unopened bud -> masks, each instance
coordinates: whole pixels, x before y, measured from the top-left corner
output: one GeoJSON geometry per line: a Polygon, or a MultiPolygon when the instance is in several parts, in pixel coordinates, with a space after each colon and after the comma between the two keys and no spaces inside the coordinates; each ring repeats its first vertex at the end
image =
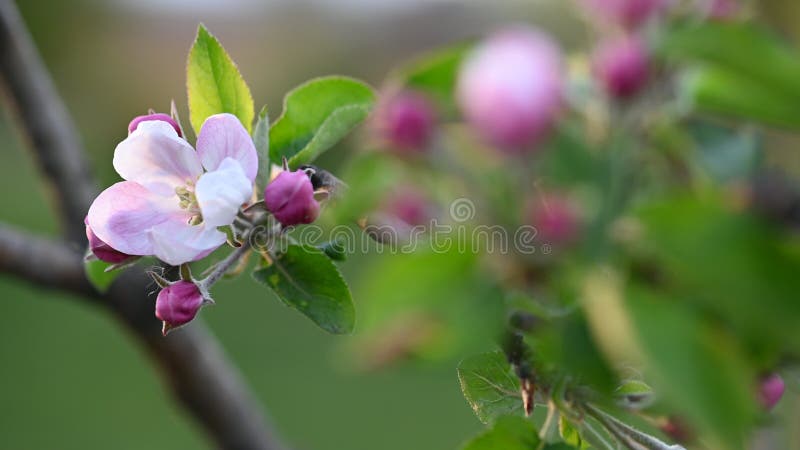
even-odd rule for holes
{"type": "Polygon", "coordinates": [[[581,0],[582,4],[589,19],[599,19],[605,22],[619,25],[626,28],[635,28],[641,26],[664,9],[667,3],[667,0],[581,0]]]}
{"type": "Polygon", "coordinates": [[[784,381],[780,375],[776,373],[772,373],[760,379],[758,394],[758,399],[760,404],[766,411],[770,411],[779,402],[783,395],[785,390],[785,385],[784,381]]]}
{"type": "Polygon", "coordinates": [[[385,199],[380,209],[385,213],[392,215],[412,226],[418,226],[427,225],[433,219],[434,215],[433,206],[426,196],[418,190],[409,186],[405,186],[396,190],[385,199]]]}
{"type": "Polygon", "coordinates": [[[285,227],[301,224],[308,224],[316,220],[319,213],[319,204],[315,199],[312,183],[305,171],[299,170],[294,172],[284,171],[268,184],[264,193],[264,202],[267,210],[271,212],[278,221],[285,227]]]}
{"type": "Polygon", "coordinates": [[[490,37],[467,58],[460,71],[457,89],[457,97],[463,113],[475,130],[491,144],[508,152],[519,152],[530,149],[545,138],[555,122],[562,104],[563,72],[561,51],[555,42],[546,34],[536,29],[524,27],[517,27],[504,30],[490,37]]]}
{"type": "Polygon", "coordinates": [[[670,416],[658,427],[662,432],[671,439],[679,443],[687,444],[694,440],[694,433],[681,417],[674,416],[670,416]]]}
{"type": "Polygon", "coordinates": [[[170,331],[187,323],[194,319],[197,313],[206,301],[197,285],[191,282],[181,280],[173,283],[160,291],[157,297],[155,314],[157,318],[163,322],[163,329],[162,333],[165,335],[170,331]]]}
{"type": "Polygon", "coordinates": [[[400,152],[408,151],[421,152],[426,149],[434,133],[436,116],[433,106],[426,97],[415,91],[406,90],[393,94],[389,94],[383,98],[376,109],[374,123],[376,131],[381,139],[394,149],[400,152]]]}
{"type": "Polygon", "coordinates": [[[707,10],[706,13],[709,18],[722,21],[733,19],[740,11],[740,6],[736,0],[708,0],[707,10]]]}
{"type": "Polygon", "coordinates": [[[536,199],[529,208],[529,215],[528,222],[536,228],[537,236],[543,242],[553,244],[568,243],[576,238],[581,224],[578,208],[569,198],[556,194],[546,194],[536,199]]]}
{"type": "Polygon", "coordinates": [[[163,121],[168,123],[174,128],[178,135],[182,137],[182,133],[179,124],[169,115],[162,113],[154,113],[135,117],[130,123],[128,128],[129,134],[134,132],[137,128],[140,123],[147,121],[163,121]]]}
{"type": "Polygon", "coordinates": [[[88,223],[88,216],[84,221],[86,229],[86,234],[90,250],[98,259],[111,264],[119,264],[130,261],[138,256],[135,256],[123,253],[115,249],[95,235],[88,223]]]}
{"type": "Polygon", "coordinates": [[[649,72],[649,58],[647,49],[642,40],[634,36],[624,36],[611,39],[600,44],[594,53],[593,58],[594,73],[609,95],[619,98],[626,98],[638,93],[648,80],[649,72]]]}

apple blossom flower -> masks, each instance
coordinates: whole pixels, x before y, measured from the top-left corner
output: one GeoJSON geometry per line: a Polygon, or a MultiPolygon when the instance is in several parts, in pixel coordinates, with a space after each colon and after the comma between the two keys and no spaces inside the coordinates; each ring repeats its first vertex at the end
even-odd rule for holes
{"type": "Polygon", "coordinates": [[[257,171],[258,159],[252,140],[237,118],[230,114],[218,114],[209,117],[202,126],[197,139],[197,152],[179,136],[170,123],[160,120],[141,121],[132,133],[116,147],[113,162],[114,168],[124,180],[109,187],[98,196],[89,209],[88,222],[95,235],[117,251],[132,255],[153,255],[170,264],[177,265],[205,257],[226,241],[226,235],[216,228],[231,224],[242,205],[250,200],[257,171]]]}
{"type": "Polygon", "coordinates": [[[457,97],[463,113],[472,126],[490,143],[508,152],[518,152],[534,145],[547,135],[556,119],[562,103],[563,82],[564,78],[561,53],[556,43],[547,35],[536,29],[525,27],[516,27],[503,30],[491,36],[474,50],[461,67],[457,89],[457,97]]]}
{"type": "Polygon", "coordinates": [[[667,4],[667,0],[582,0],[582,5],[591,19],[597,17],[608,22],[620,25],[627,28],[635,28],[643,24],[663,10],[667,4]]]}
{"type": "Polygon", "coordinates": [[[187,323],[194,319],[200,308],[206,303],[211,302],[205,299],[197,285],[193,282],[181,280],[173,283],[163,288],[159,293],[156,300],[155,316],[163,322],[163,335],[165,335],[170,331],[187,323]]]}
{"type": "Polygon", "coordinates": [[[385,95],[379,103],[374,114],[374,124],[379,137],[394,149],[400,152],[408,151],[420,152],[426,149],[433,134],[435,125],[435,114],[434,107],[426,97],[416,91],[405,90],[400,92],[385,95]]]}
{"type": "Polygon", "coordinates": [[[634,95],[646,84],[649,74],[649,60],[647,48],[640,38],[633,36],[621,36],[604,41],[598,46],[593,55],[593,67],[596,76],[608,93],[613,97],[624,98],[634,95]]]}
{"type": "Polygon", "coordinates": [[[785,390],[785,385],[784,381],[780,375],[776,373],[772,373],[763,377],[760,381],[758,393],[758,398],[759,402],[766,411],[773,409],[775,405],[779,402],[783,395],[785,390]]]}
{"type": "Polygon", "coordinates": [[[130,123],[128,127],[129,134],[134,132],[138,127],[141,122],[150,121],[163,121],[171,125],[175,130],[178,136],[182,137],[182,133],[179,123],[170,116],[166,114],[162,113],[151,113],[153,114],[144,115],[135,117],[130,123]]]}
{"type": "Polygon", "coordinates": [[[304,170],[292,171],[284,170],[266,186],[264,194],[264,202],[266,207],[284,227],[311,223],[317,218],[319,211],[319,204],[314,197],[314,190],[311,180],[304,170]]]}
{"type": "Polygon", "coordinates": [[[89,248],[93,255],[102,261],[113,264],[119,264],[130,260],[137,257],[130,255],[118,251],[110,246],[95,235],[88,223],[88,216],[84,221],[86,228],[86,234],[89,245],[89,248]]]}

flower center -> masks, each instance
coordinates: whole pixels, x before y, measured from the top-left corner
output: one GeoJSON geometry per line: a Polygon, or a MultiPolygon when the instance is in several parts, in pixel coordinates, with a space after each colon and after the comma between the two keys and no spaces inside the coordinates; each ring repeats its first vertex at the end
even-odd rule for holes
{"type": "Polygon", "coordinates": [[[189,222],[192,225],[196,225],[202,223],[202,215],[194,190],[195,181],[189,180],[185,186],[180,186],[175,188],[175,192],[178,197],[180,208],[192,213],[192,217],[189,222]]]}

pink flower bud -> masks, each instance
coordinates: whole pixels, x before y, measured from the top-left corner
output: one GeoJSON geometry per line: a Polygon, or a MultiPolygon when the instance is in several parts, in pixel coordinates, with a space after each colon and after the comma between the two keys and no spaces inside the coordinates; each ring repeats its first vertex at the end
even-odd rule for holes
{"type": "Polygon", "coordinates": [[[182,133],[179,125],[172,117],[166,114],[162,113],[154,113],[152,114],[144,115],[135,117],[130,123],[128,128],[129,134],[134,132],[137,128],[140,123],[146,121],[163,121],[168,123],[174,128],[178,135],[178,136],[182,137],[182,133]]]}
{"type": "Polygon", "coordinates": [[[568,243],[576,238],[580,228],[580,219],[576,205],[568,198],[555,194],[547,194],[535,200],[529,208],[529,221],[536,230],[538,239],[545,243],[554,244],[568,243]]]}
{"type": "Polygon", "coordinates": [[[635,28],[645,23],[652,17],[663,10],[667,3],[667,0],[582,0],[582,4],[590,18],[599,18],[604,21],[620,25],[627,28],[635,28]]]}
{"type": "Polygon", "coordinates": [[[759,402],[766,411],[770,410],[779,402],[783,395],[785,390],[785,384],[781,376],[775,372],[762,378],[760,381],[758,393],[758,398],[759,402]]]}
{"type": "Polygon", "coordinates": [[[690,443],[694,441],[695,433],[682,418],[675,416],[669,416],[666,421],[659,426],[659,429],[666,435],[677,442],[685,444],[690,443]]]}
{"type": "Polygon", "coordinates": [[[413,226],[424,225],[428,224],[433,217],[432,206],[424,194],[413,188],[409,187],[402,187],[384,200],[381,210],[386,213],[396,217],[406,223],[413,226]]]}
{"type": "Polygon", "coordinates": [[[180,280],[162,289],[157,296],[155,314],[157,318],[163,322],[163,334],[165,335],[171,330],[181,326],[193,320],[199,310],[205,302],[204,298],[199,289],[193,282],[180,280]]]}
{"type": "Polygon", "coordinates": [[[520,152],[538,143],[548,134],[556,119],[562,103],[563,72],[561,52],[556,43],[547,35],[536,29],[524,27],[515,27],[496,33],[476,48],[461,67],[457,89],[458,101],[465,116],[474,128],[490,143],[508,152],[520,152]]]}
{"type": "Polygon", "coordinates": [[[115,249],[95,235],[88,223],[88,215],[84,221],[86,228],[86,235],[88,240],[90,251],[99,259],[105,262],[113,264],[120,264],[138,256],[135,256],[123,253],[115,249]]]}
{"type": "Polygon", "coordinates": [[[314,191],[311,181],[305,172],[299,170],[294,172],[284,171],[268,184],[264,193],[265,206],[284,227],[300,224],[308,224],[316,220],[319,212],[319,204],[314,197],[314,191]]]}
{"type": "Polygon", "coordinates": [[[409,151],[420,152],[426,149],[433,134],[436,120],[434,108],[425,96],[414,91],[407,90],[394,94],[388,95],[382,99],[377,108],[374,117],[375,128],[380,138],[393,148],[400,151],[409,151]]]}
{"type": "Polygon", "coordinates": [[[717,20],[728,20],[733,18],[740,12],[739,4],[734,0],[707,0],[706,12],[709,18],[717,20]]]}
{"type": "Polygon", "coordinates": [[[606,41],[600,44],[593,55],[593,64],[595,75],[609,94],[618,98],[625,98],[636,94],[647,83],[649,72],[649,61],[648,52],[644,43],[636,36],[623,36],[606,41]]]}

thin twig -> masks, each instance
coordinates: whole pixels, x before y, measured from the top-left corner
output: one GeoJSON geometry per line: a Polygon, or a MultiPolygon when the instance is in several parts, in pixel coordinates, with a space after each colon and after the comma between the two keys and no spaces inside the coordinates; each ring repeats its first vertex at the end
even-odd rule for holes
{"type": "MultiPolygon", "coordinates": [[[[606,427],[611,426],[618,431],[641,447],[650,450],[685,450],[681,445],[670,445],[621,421],[609,414],[601,410],[590,404],[585,404],[587,411],[592,415],[606,427]]],[[[614,431],[609,428],[609,431],[614,431]]]]}
{"type": "Polygon", "coordinates": [[[73,242],[82,242],[84,230],[83,218],[97,192],[95,183],[90,171],[90,165],[81,145],[76,128],[69,115],[50,78],[19,13],[11,0],[0,0],[0,71],[19,117],[20,122],[35,152],[38,164],[49,182],[53,194],[54,204],[59,213],[65,235],[73,242]]]}
{"type": "Polygon", "coordinates": [[[197,320],[166,337],[161,336],[160,325],[153,315],[154,298],[144,296],[149,291],[153,291],[151,281],[139,270],[129,270],[122,274],[106,294],[100,294],[86,280],[83,269],[82,255],[72,249],[70,245],[44,239],[0,225],[0,272],[13,274],[40,287],[78,294],[75,299],[86,299],[108,307],[133,333],[153,358],[162,374],[166,384],[181,403],[201,424],[220,448],[281,450],[285,448],[273,434],[255,400],[254,394],[248,390],[239,373],[235,370],[205,326],[197,320]]]}
{"type": "Polygon", "coordinates": [[[236,248],[224,259],[215,265],[207,277],[200,281],[204,289],[208,290],[237,263],[251,249],[249,240],[245,238],[244,241],[240,247],[236,248]]]}
{"type": "Polygon", "coordinates": [[[641,450],[635,443],[612,423],[604,415],[600,414],[594,409],[587,408],[587,412],[593,417],[621,444],[628,450],[641,450]]]}
{"type": "Polygon", "coordinates": [[[540,443],[536,450],[542,450],[547,443],[550,432],[557,410],[556,406],[551,399],[548,403],[548,411],[544,422],[539,432],[540,443]]]}
{"type": "Polygon", "coordinates": [[[107,293],[101,295],[86,281],[82,257],[75,244],[85,245],[83,218],[97,190],[75,127],[40,58],[19,13],[11,0],[0,0],[0,72],[20,119],[20,124],[30,140],[40,168],[54,192],[55,205],[62,220],[64,233],[70,243],[49,241],[0,225],[0,271],[15,275],[38,286],[77,294],[107,307],[133,334],[153,358],[174,395],[220,448],[279,450],[285,448],[271,431],[255,398],[206,328],[197,321],[165,338],[161,336],[159,323],[153,315],[153,298],[146,298],[151,282],[141,270],[128,270],[118,278],[107,293]]]}

